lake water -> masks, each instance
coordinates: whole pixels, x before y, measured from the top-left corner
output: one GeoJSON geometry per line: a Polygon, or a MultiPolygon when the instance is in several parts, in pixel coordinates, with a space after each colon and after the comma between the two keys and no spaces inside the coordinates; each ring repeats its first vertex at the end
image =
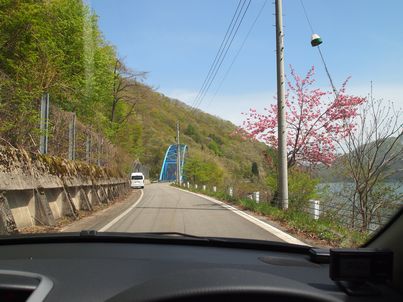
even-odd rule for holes
{"type": "MultiPolygon", "coordinates": [[[[324,188],[328,188],[329,193],[333,193],[336,194],[340,192],[341,190],[353,187],[353,183],[343,182],[330,182],[326,183],[322,183],[318,184],[317,188],[320,192],[324,188]]],[[[403,195],[403,183],[401,182],[388,182],[384,184],[391,186],[395,189],[395,193],[398,194],[403,195]]],[[[403,200],[400,201],[403,202],[403,200]]]]}
{"type": "MultiPolygon", "coordinates": [[[[348,197],[350,195],[349,190],[353,189],[353,184],[344,182],[335,182],[331,183],[320,183],[317,188],[319,192],[328,192],[318,198],[321,202],[320,209],[321,212],[330,212],[334,215],[338,216],[339,219],[347,225],[352,225],[352,219],[353,207],[348,197]]],[[[380,210],[369,227],[370,231],[376,230],[379,226],[384,225],[403,203],[403,183],[399,182],[389,182],[391,183],[386,183],[394,188],[396,194],[400,195],[401,198],[397,201],[398,204],[392,209],[389,208],[380,210]]],[[[359,226],[362,219],[358,216],[355,220],[355,224],[359,226]]]]}

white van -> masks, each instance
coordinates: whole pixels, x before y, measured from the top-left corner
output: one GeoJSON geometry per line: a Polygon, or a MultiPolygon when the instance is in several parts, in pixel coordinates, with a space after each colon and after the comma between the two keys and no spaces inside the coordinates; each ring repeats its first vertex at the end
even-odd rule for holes
{"type": "Polygon", "coordinates": [[[131,174],[131,187],[134,188],[144,188],[144,177],[143,173],[139,172],[136,172],[131,174]]]}

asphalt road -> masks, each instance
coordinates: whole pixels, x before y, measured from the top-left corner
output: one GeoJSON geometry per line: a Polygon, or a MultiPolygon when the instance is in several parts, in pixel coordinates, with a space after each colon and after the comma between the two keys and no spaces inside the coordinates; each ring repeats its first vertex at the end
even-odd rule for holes
{"type": "Polygon", "coordinates": [[[141,201],[131,209],[127,209],[123,217],[107,221],[103,221],[104,225],[102,231],[113,232],[180,232],[197,236],[228,237],[255,239],[277,241],[282,241],[281,239],[250,221],[219,205],[202,197],[197,196],[188,192],[182,191],[172,187],[167,184],[152,184],[145,187],[141,201]]]}

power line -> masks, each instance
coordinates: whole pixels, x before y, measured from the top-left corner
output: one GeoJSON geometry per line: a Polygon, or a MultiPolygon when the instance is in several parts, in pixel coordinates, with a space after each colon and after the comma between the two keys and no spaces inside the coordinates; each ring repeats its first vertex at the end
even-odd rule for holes
{"type": "Polygon", "coordinates": [[[238,31],[240,27],[248,9],[250,5],[251,1],[252,0],[249,0],[248,4],[235,31],[234,35],[233,35],[229,44],[217,68],[216,68],[214,73],[207,87],[203,93],[199,102],[197,105],[197,107],[199,107],[204,99],[205,96],[207,92],[211,86],[223,62],[224,61],[227,54],[238,31]]]}
{"type": "MultiPolygon", "coordinates": [[[[218,57],[221,56],[223,45],[226,44],[228,33],[233,30],[233,24],[234,20],[237,15],[239,16],[238,12],[240,5],[242,1],[240,0],[239,0],[238,4],[234,13],[231,20],[224,37],[212,63],[210,67],[206,77],[198,93],[193,102],[192,107],[195,106],[196,103],[201,94],[204,89],[207,82],[211,75],[211,73],[216,64],[218,57]]],[[[244,6],[245,2],[243,2],[244,6]]]]}
{"type": "Polygon", "coordinates": [[[237,34],[240,27],[249,8],[251,1],[252,0],[249,0],[245,10],[244,11],[241,18],[229,43],[225,51],[221,57],[221,59],[218,65],[209,81],[200,98],[194,109],[195,109],[200,106],[206,94],[214,80],[222,64],[225,59],[228,52],[232,44],[234,39],[237,34]]]}
{"type": "Polygon", "coordinates": [[[326,63],[320,48],[320,46],[317,46],[318,48],[319,53],[321,58],[324,65],[325,70],[329,79],[331,85],[334,93],[337,99],[338,97],[338,93],[336,89],[331,76],[326,63]]]}
{"type": "MultiPolygon", "coordinates": [[[[336,89],[333,81],[327,66],[326,62],[322,53],[319,45],[318,44],[317,48],[323,64],[330,83],[333,91],[336,97],[337,99],[338,97],[338,93],[336,89]]],[[[303,3],[303,0],[300,0],[301,6],[302,6],[305,17],[312,33],[313,34],[314,34],[314,30],[309,18],[307,12],[303,3]]]]}
{"type": "Polygon", "coordinates": [[[241,45],[224,75],[224,76],[219,84],[217,89],[215,91],[207,106],[209,106],[213,100],[216,96],[221,87],[233,66],[243,48],[248,38],[259,18],[267,2],[267,0],[265,0],[254,20],[251,25],[241,45]]]}
{"type": "Polygon", "coordinates": [[[243,7],[246,2],[246,0],[245,0],[238,15],[228,39],[226,44],[225,45],[226,48],[224,53],[224,48],[219,60],[219,62],[217,62],[216,67],[213,72],[211,77],[207,83],[207,85],[202,93],[198,102],[195,109],[200,106],[205,96],[212,84],[229,50],[242,22],[251,2],[251,0],[249,0],[248,4],[245,10],[244,11],[240,21],[239,21],[237,25],[236,24],[242,12],[243,7]],[[231,35],[236,25],[236,28],[234,33],[231,37],[231,35]],[[228,44],[228,42],[230,38],[231,38],[230,42],[228,44]]]}
{"type": "Polygon", "coordinates": [[[308,17],[308,16],[307,12],[303,3],[303,0],[300,0],[300,3],[303,9],[304,14],[308,24],[313,35],[314,32],[313,27],[308,17]]]}

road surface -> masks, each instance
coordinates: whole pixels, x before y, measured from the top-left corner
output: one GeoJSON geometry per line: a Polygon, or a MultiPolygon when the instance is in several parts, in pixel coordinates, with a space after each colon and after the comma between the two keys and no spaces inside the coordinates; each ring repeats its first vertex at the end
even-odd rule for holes
{"type": "Polygon", "coordinates": [[[152,184],[145,187],[142,199],[132,210],[105,231],[128,232],[179,232],[201,236],[224,237],[232,237],[280,241],[280,239],[263,229],[242,217],[223,207],[206,199],[187,192],[182,191],[163,183],[161,184],[152,184]]]}
{"type": "Polygon", "coordinates": [[[85,220],[77,222],[63,230],[68,232],[92,229],[109,232],[179,232],[199,236],[243,238],[276,241],[283,241],[278,236],[228,209],[214,202],[186,191],[177,189],[165,183],[146,185],[140,201],[136,202],[137,197],[132,197],[134,200],[119,208],[112,209],[85,220]]]}

